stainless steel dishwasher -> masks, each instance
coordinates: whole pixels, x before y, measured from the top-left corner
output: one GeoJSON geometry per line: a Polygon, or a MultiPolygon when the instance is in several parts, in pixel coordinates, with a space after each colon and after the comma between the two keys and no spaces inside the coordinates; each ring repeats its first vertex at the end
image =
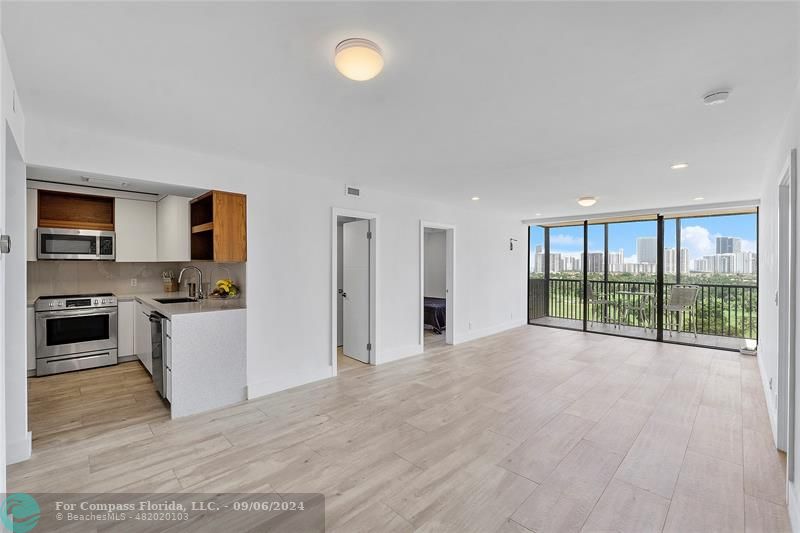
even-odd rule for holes
{"type": "Polygon", "coordinates": [[[152,312],[149,317],[150,321],[151,331],[152,363],[152,377],[156,390],[163,400],[167,401],[166,382],[165,378],[166,374],[165,366],[166,362],[164,355],[164,348],[168,341],[165,337],[167,333],[166,323],[169,319],[157,312],[152,312]]]}

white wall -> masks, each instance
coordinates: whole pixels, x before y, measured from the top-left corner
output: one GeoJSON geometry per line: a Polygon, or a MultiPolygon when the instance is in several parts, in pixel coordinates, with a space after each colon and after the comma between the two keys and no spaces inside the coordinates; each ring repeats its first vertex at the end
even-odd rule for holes
{"type": "Polygon", "coordinates": [[[177,148],[77,130],[32,117],[28,118],[28,163],[205,188],[216,188],[248,194],[248,384],[250,396],[261,395],[331,376],[331,209],[335,207],[374,212],[380,215],[378,251],[379,335],[375,342],[378,363],[420,352],[419,333],[420,316],[419,220],[435,220],[457,226],[455,342],[462,341],[524,324],[525,250],[508,251],[509,236],[524,241],[526,229],[517,219],[484,210],[467,199],[461,208],[365,188],[361,199],[344,197],[343,184],[320,177],[300,177],[277,174],[262,166],[241,161],[228,160],[177,148]]]}
{"type": "Polygon", "coordinates": [[[25,205],[25,190],[18,191],[19,159],[24,156],[25,120],[21,105],[16,95],[16,88],[6,54],[4,42],[0,38],[0,59],[2,63],[0,70],[0,128],[0,233],[8,234],[21,228],[22,232],[12,236],[12,250],[18,251],[12,256],[3,256],[0,261],[0,299],[3,303],[0,307],[0,348],[0,402],[0,494],[6,491],[6,476],[4,467],[9,459],[20,460],[20,450],[25,451],[25,438],[27,434],[27,391],[25,378],[26,354],[25,340],[26,336],[25,302],[23,294],[21,301],[18,288],[25,285],[25,271],[24,266],[26,247],[24,238],[25,208],[15,204],[25,205]],[[7,145],[15,147],[11,154],[7,154],[7,145]],[[9,211],[8,205],[11,201],[15,203],[9,211]],[[10,192],[6,187],[10,183],[10,192]],[[20,259],[23,265],[20,271],[20,259]],[[12,159],[7,163],[8,156],[12,159]]]}
{"type": "MultiPolygon", "coordinates": [[[[759,364],[762,374],[769,413],[774,435],[776,435],[777,405],[778,363],[777,329],[778,319],[775,298],[778,287],[778,186],[791,149],[800,147],[800,85],[797,91],[784,129],[778,138],[763,177],[759,226],[759,286],[759,364]],[[768,386],[771,379],[772,389],[768,386]]],[[[789,500],[790,516],[795,531],[800,530],[800,488],[796,482],[789,490],[789,500]]],[[[800,460],[795,457],[795,470],[797,478],[800,481],[800,460]]],[[[800,439],[795,438],[795,449],[800,450],[800,439]]],[[[800,354],[800,338],[795,352],[800,354]]],[[[795,376],[800,385],[800,372],[795,376]]],[[[796,427],[800,429],[800,418],[796,422],[796,427]]],[[[800,239],[795,245],[800,246],[800,239]]]]}
{"type": "Polygon", "coordinates": [[[424,236],[425,241],[424,250],[424,296],[429,297],[446,298],[446,231],[425,231],[424,236]]]}

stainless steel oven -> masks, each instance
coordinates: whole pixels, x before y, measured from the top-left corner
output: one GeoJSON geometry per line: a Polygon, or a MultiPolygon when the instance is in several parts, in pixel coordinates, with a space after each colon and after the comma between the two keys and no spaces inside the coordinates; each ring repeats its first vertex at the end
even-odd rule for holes
{"type": "Polygon", "coordinates": [[[91,295],[68,295],[49,297],[40,297],[35,304],[36,374],[38,376],[109,365],[117,363],[118,333],[118,310],[116,297],[111,294],[93,294],[91,295]]]}
{"type": "Polygon", "coordinates": [[[41,260],[115,260],[115,232],[109,231],[51,228],[37,228],[37,258],[41,260]]]}

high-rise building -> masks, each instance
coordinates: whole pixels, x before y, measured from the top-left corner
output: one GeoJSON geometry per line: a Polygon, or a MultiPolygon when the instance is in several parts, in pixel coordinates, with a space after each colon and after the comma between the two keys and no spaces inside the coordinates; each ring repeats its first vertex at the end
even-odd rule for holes
{"type": "Polygon", "coordinates": [[[605,267],[605,258],[603,252],[590,252],[588,255],[588,273],[604,273],[605,267]]]}
{"type": "Polygon", "coordinates": [[[619,252],[615,252],[609,251],[608,258],[608,269],[610,273],[619,273],[624,272],[624,250],[619,248],[619,252]]]}
{"type": "Polygon", "coordinates": [[[542,245],[537,245],[535,249],[534,263],[534,267],[533,272],[538,273],[544,273],[545,268],[544,267],[544,253],[542,245]]]}
{"type": "Polygon", "coordinates": [[[742,240],[740,238],[732,237],[716,237],[716,254],[720,254],[741,253],[742,240]]]}
{"type": "MultiPolygon", "coordinates": [[[[557,273],[563,271],[562,260],[562,255],[557,252],[550,252],[550,258],[549,265],[551,273],[557,273]]],[[[544,266],[541,267],[544,269],[544,266]]]]}
{"type": "Polygon", "coordinates": [[[636,243],[636,247],[637,263],[643,263],[656,264],[657,260],[657,239],[654,237],[638,237],[636,243]]]}
{"type": "MultiPolygon", "coordinates": [[[[664,272],[670,274],[676,274],[677,260],[677,253],[675,248],[665,248],[664,253],[664,272]]],[[[687,248],[680,248],[680,266],[681,273],[688,273],[690,261],[689,256],[689,252],[687,248]]]]}

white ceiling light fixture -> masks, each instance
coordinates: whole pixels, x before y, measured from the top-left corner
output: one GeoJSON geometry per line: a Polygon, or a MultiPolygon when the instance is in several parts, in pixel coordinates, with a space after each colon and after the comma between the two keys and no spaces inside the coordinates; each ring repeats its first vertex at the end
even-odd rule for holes
{"type": "Polygon", "coordinates": [[[708,106],[713,106],[722,104],[726,102],[730,94],[730,90],[718,90],[710,92],[703,97],[703,103],[708,106]]]}
{"type": "Polygon", "coordinates": [[[684,162],[679,162],[681,163],[675,163],[670,166],[670,169],[675,170],[680,170],[685,169],[689,167],[689,164],[684,162]]]}
{"type": "Polygon", "coordinates": [[[341,41],[335,48],[335,66],[340,73],[349,79],[356,81],[366,81],[375,77],[383,70],[384,62],[380,47],[374,42],[361,38],[352,38],[341,41]]]}
{"type": "Polygon", "coordinates": [[[578,204],[584,207],[589,207],[595,205],[597,201],[597,198],[592,196],[584,196],[577,199],[578,204]]]}
{"type": "Polygon", "coordinates": [[[473,201],[479,201],[480,199],[480,197],[476,196],[474,196],[470,199],[473,201]]]}
{"type": "Polygon", "coordinates": [[[694,201],[701,201],[705,200],[705,198],[701,196],[699,196],[694,198],[694,201]]]}

